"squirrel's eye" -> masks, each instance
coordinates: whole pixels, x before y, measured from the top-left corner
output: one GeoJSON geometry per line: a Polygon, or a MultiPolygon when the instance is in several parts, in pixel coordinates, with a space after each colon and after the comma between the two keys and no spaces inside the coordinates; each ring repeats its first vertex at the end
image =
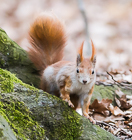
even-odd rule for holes
{"type": "Polygon", "coordinates": [[[79,69],[77,69],[77,73],[79,73],[79,69]]]}
{"type": "Polygon", "coordinates": [[[93,69],[92,74],[94,74],[94,70],[93,69]]]}

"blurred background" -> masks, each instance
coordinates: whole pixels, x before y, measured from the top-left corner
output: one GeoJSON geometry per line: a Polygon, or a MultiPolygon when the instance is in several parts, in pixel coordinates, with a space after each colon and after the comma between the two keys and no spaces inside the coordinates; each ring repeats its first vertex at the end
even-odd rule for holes
{"type": "MultiPolygon", "coordinates": [[[[132,0],[83,0],[83,1],[88,22],[88,29],[90,37],[93,41],[97,50],[97,71],[99,72],[119,70],[121,69],[126,70],[130,70],[132,66],[132,0]]],[[[78,6],[77,0],[0,0],[0,27],[4,29],[10,38],[16,42],[22,47],[25,48],[28,46],[27,37],[30,24],[32,23],[35,16],[40,12],[49,11],[56,14],[65,24],[67,33],[68,39],[67,47],[65,51],[66,53],[66,58],[70,60],[75,60],[76,56],[76,49],[80,46],[82,42],[85,38],[85,24],[79,9],[79,4],[78,6]]]]}

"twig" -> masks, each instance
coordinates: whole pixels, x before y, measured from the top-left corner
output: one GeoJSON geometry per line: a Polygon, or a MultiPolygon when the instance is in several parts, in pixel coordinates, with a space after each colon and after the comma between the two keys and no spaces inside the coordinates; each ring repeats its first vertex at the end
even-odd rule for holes
{"type": "Polygon", "coordinates": [[[90,38],[89,37],[88,24],[88,20],[86,15],[85,8],[83,1],[84,0],[77,0],[78,6],[82,15],[83,19],[84,19],[85,27],[86,40],[86,44],[88,49],[86,50],[88,50],[87,53],[89,55],[91,55],[92,49],[91,48],[91,44],[90,46],[89,40],[90,38]]]}
{"type": "Polygon", "coordinates": [[[121,83],[120,83],[114,79],[112,75],[108,72],[106,70],[107,73],[112,79],[115,83],[116,85],[121,86],[121,88],[129,89],[132,90],[132,88],[128,86],[127,87],[125,83],[125,85],[121,83]]]}
{"type": "Polygon", "coordinates": [[[100,81],[96,81],[96,83],[94,84],[99,85],[110,86],[114,86],[110,83],[105,83],[100,81]]]}
{"type": "MultiPolygon", "coordinates": [[[[96,124],[99,125],[100,124],[105,125],[111,127],[112,126],[108,124],[104,122],[100,121],[96,121],[96,124]]],[[[112,127],[115,129],[117,129],[117,127],[113,126],[112,127]]]]}
{"type": "MultiPolygon", "coordinates": [[[[104,125],[111,127],[113,127],[115,129],[119,128],[118,127],[110,125],[104,122],[100,121],[96,121],[96,124],[99,125],[101,124],[104,125]]],[[[130,137],[132,136],[132,135],[131,135],[126,132],[121,128],[120,127],[121,131],[119,131],[125,134],[130,137]]]]}
{"type": "Polygon", "coordinates": [[[88,25],[87,16],[86,15],[85,8],[84,4],[82,0],[77,0],[79,8],[84,20],[85,26],[85,31],[87,38],[89,38],[88,25]]]}

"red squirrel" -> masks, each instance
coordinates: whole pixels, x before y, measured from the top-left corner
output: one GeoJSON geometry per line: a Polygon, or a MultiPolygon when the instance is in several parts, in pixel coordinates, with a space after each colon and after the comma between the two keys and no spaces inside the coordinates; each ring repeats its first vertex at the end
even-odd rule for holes
{"type": "Polygon", "coordinates": [[[71,62],[62,60],[63,56],[63,51],[66,45],[67,38],[63,23],[54,15],[45,14],[45,13],[38,16],[30,27],[29,34],[29,41],[31,45],[31,47],[28,52],[31,60],[39,71],[41,72],[41,89],[51,94],[53,94],[59,97],[60,96],[64,101],[68,102],[68,105],[75,109],[77,108],[79,104],[81,104],[82,112],[82,114],[86,117],[90,119],[90,121],[94,122],[92,118],[88,116],[90,102],[96,79],[95,62],[96,64],[95,48],[93,42],[91,41],[92,50],[92,54],[90,58],[84,58],[83,53],[83,42],[79,49],[77,57],[76,62],[71,62]]]}

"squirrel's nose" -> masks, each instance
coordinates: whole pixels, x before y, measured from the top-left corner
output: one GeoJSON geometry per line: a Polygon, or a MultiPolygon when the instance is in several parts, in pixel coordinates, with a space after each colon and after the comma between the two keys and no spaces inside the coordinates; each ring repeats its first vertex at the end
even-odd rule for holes
{"type": "Polygon", "coordinates": [[[85,80],[83,80],[83,83],[86,84],[88,82],[85,80]]]}

